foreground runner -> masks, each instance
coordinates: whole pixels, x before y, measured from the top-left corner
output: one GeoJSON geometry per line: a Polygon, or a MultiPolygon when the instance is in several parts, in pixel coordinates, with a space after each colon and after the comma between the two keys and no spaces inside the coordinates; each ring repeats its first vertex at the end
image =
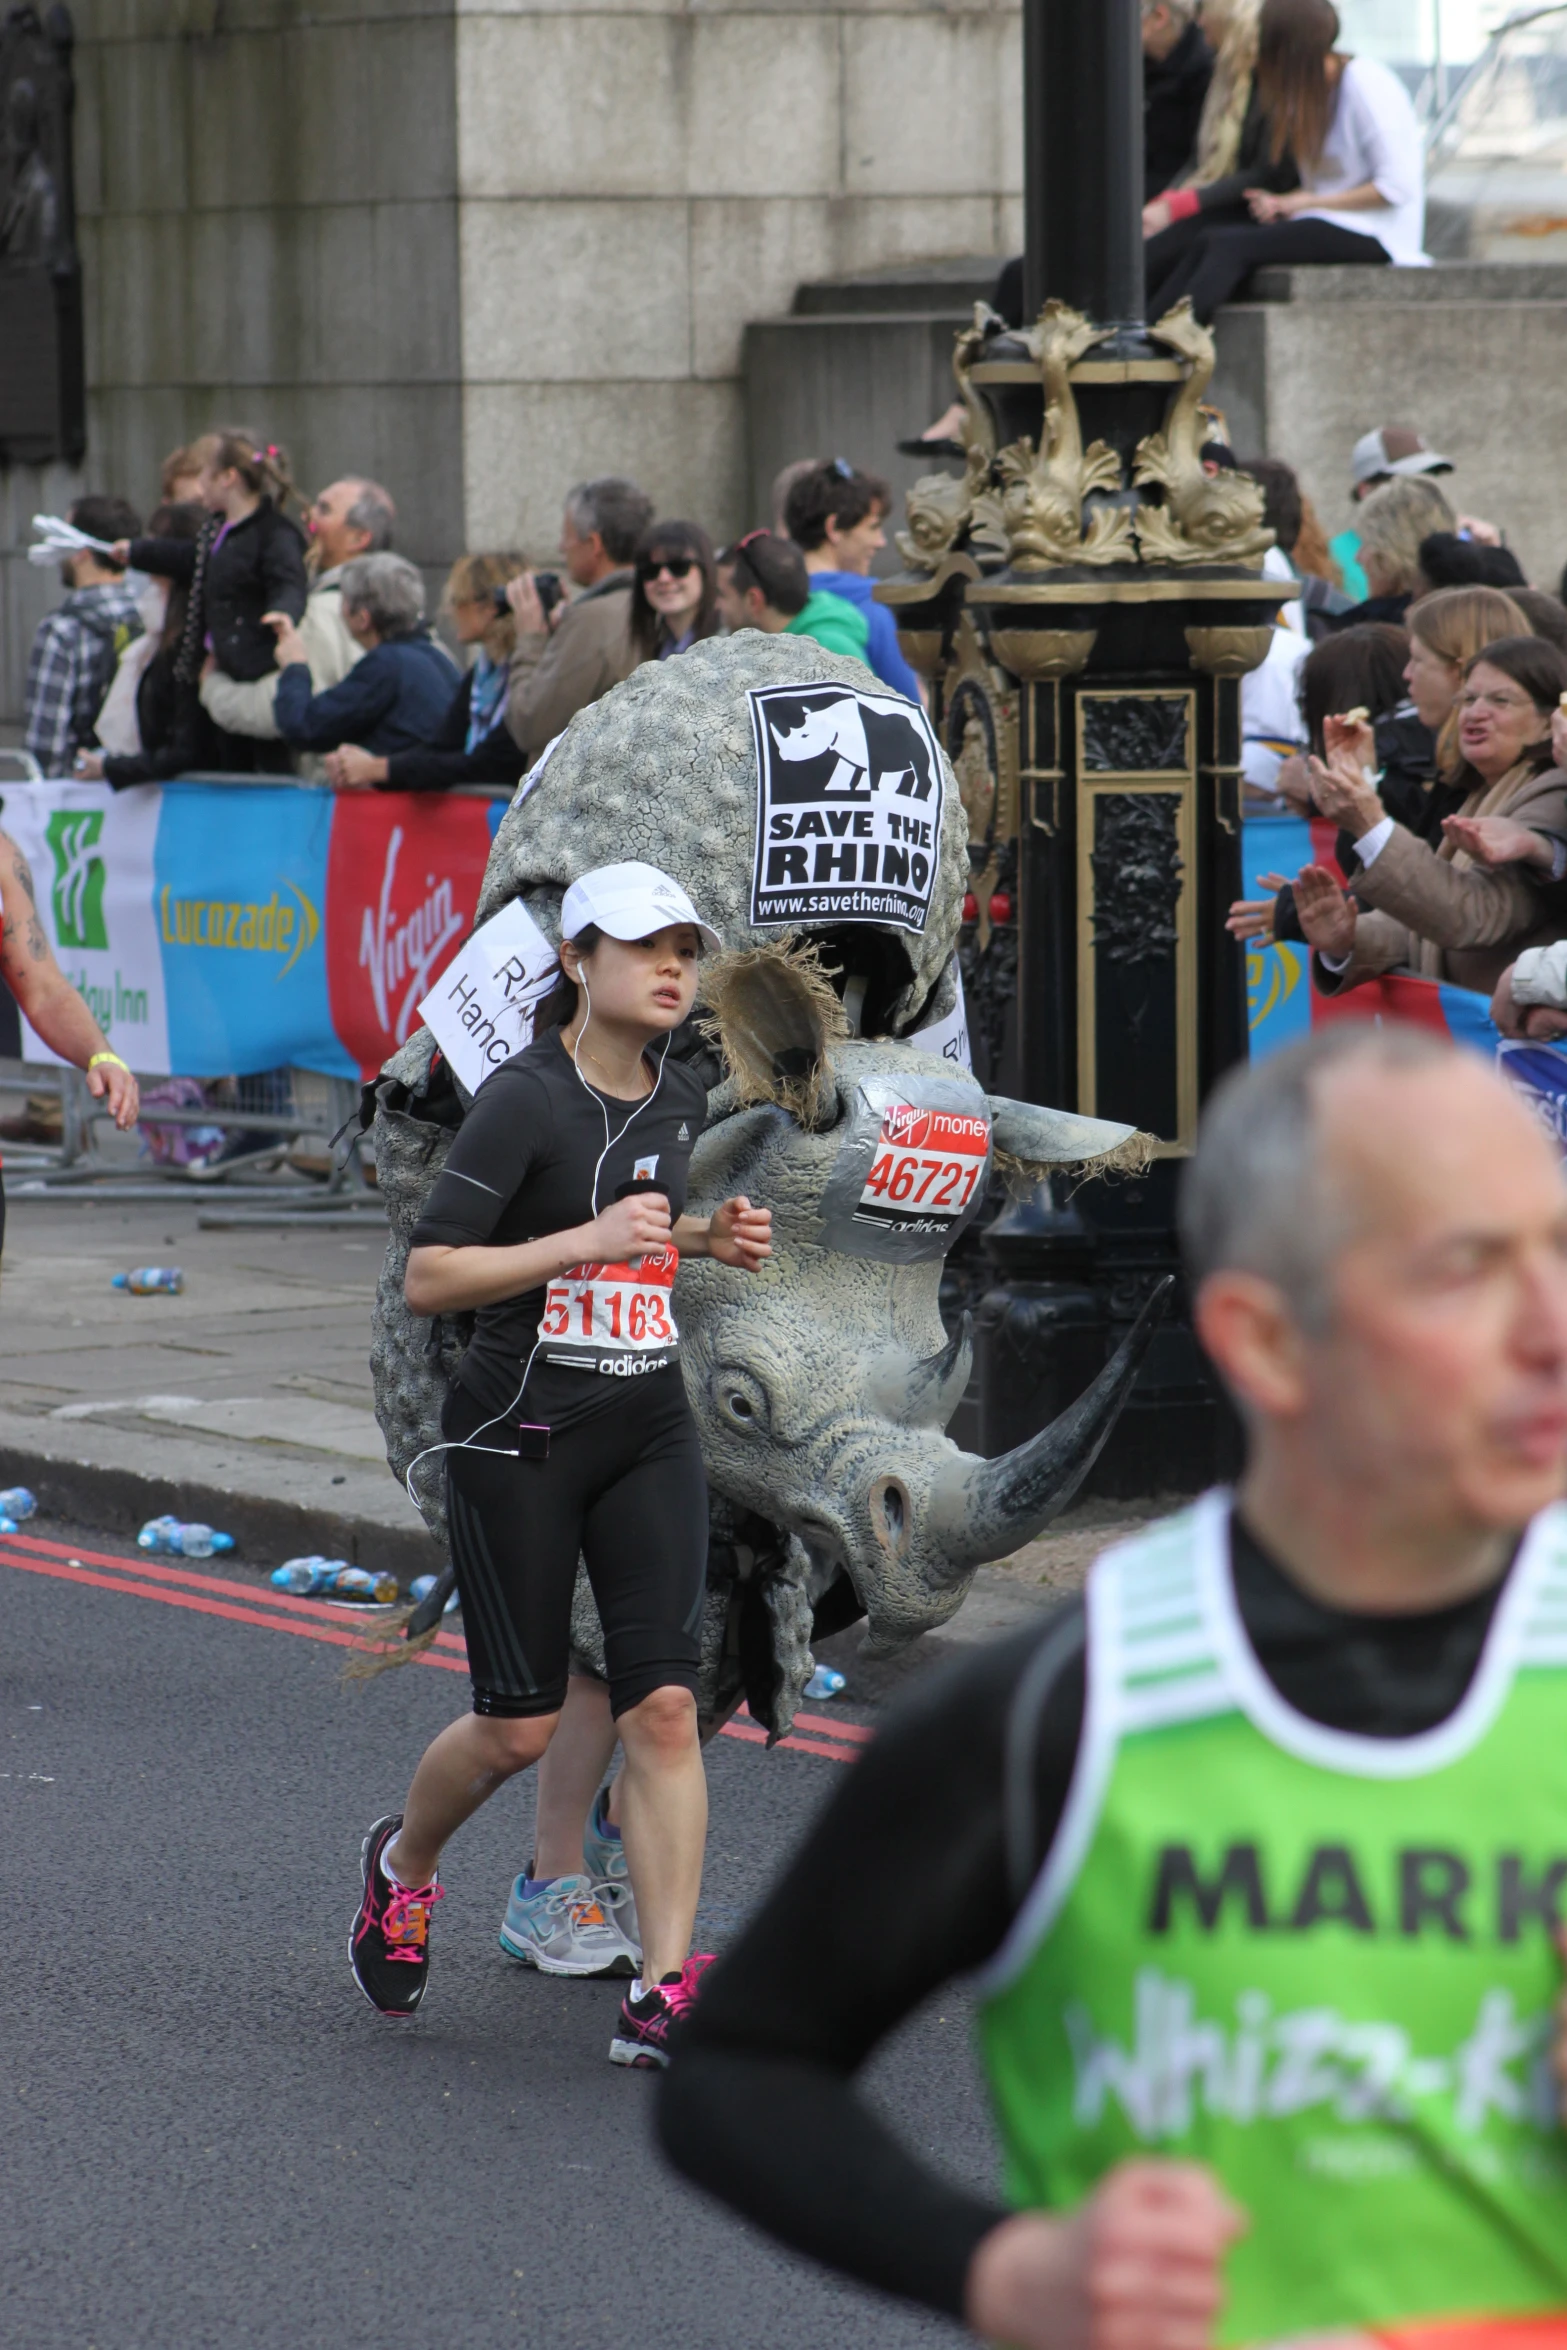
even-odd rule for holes
{"type": "MultiPolygon", "coordinates": [[[[125,1132],[135,1123],[140,1109],[137,1081],[119,1055],[114,1052],[79,992],[61,971],[37,912],[35,884],[26,858],[12,838],[0,830],[0,905],[3,909],[3,932],[0,936],[0,974],[37,1036],[64,1060],[85,1072],[90,1094],[107,1102],[118,1127],[125,1132]]],[[[4,1194],[0,1189],[0,1246],[4,1236],[4,1194]]]]}
{"type": "Polygon", "coordinates": [[[683,1216],[689,1158],[706,1116],[706,1092],[693,1070],[667,1058],[670,1036],[692,1010],[701,937],[718,944],[678,885],[650,865],[600,867],[573,884],[562,903],[562,984],[540,1014],[541,1033],[480,1088],[413,1236],[405,1292],[415,1313],[478,1312],[444,1416],[451,1543],[474,1687],[473,1712],[437,1737],[418,1767],[404,1812],[377,1822],[364,1841],[364,1893],[349,1952],[362,1991],[384,2014],[411,2015],[424,1996],[438,1857],[450,1836],[498,1787],[545,1752],[566,1696],[572,1590],[582,1553],[604,1630],[612,1708],[626,1755],[624,1835],[645,1961],[624,2002],[611,2058],[626,2064],[663,2064],[670,2027],[687,2011],[704,1959],[689,1957],[706,1830],[706,1792],[694,1703],[709,1527],[705,1473],[679,1364],[671,1292],[680,1251],[749,1270],[769,1254],[770,1213],[731,1198],[705,1220],[683,1216]]]}
{"type": "Polygon", "coordinates": [[[1330,2332],[1344,2342],[1567,2344],[1567,2177],[1546,2044],[1561,1973],[1551,1934],[1567,1888],[1567,1510],[1567,1209],[1560,1163],[1513,1093],[1478,1060],[1416,1033],[1347,1022],[1226,1082],[1206,1115],[1182,1204],[1199,1330],[1248,1424],[1248,1466],[1235,1500],[1218,1494],[1102,1557],[1082,1603],[924,1686],[876,1741],[755,1923],[710,1979],[660,2099],[664,2145],[684,2171],[798,2248],[1026,2350],[1185,2350],[1330,2332]],[[1015,2213],[926,2169],[851,2086],[868,2054],[943,1981],[982,1967],[981,2042],[1015,2213]]]}

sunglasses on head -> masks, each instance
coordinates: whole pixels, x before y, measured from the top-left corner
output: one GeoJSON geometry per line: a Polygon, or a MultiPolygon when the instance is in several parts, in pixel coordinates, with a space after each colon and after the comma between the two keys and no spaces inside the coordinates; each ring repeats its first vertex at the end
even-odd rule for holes
{"type": "Polygon", "coordinates": [[[674,581],[684,581],[697,566],[697,558],[689,556],[652,556],[641,560],[637,566],[637,576],[643,583],[650,583],[662,573],[667,573],[674,581]]]}

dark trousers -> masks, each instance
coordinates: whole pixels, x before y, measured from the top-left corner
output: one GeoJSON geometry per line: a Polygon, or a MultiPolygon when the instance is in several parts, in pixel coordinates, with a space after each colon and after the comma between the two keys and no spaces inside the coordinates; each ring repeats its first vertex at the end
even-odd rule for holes
{"type": "Polygon", "coordinates": [[[1375,236],[1348,231],[1333,223],[1312,219],[1263,223],[1217,223],[1199,214],[1168,229],[1148,243],[1148,316],[1154,322],[1188,294],[1197,318],[1206,325],[1255,268],[1271,265],[1314,264],[1388,265],[1389,255],[1375,236]],[[1162,278],[1155,280],[1155,254],[1173,239],[1162,278]]]}

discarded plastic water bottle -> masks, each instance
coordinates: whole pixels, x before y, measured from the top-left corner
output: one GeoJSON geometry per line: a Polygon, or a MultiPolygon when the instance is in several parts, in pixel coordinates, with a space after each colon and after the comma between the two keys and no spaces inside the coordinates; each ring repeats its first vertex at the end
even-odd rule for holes
{"type": "Polygon", "coordinates": [[[112,1275],[112,1286],[136,1295],[182,1293],[184,1280],[183,1269],[176,1267],[142,1267],[129,1272],[112,1275]]]}
{"type": "Polygon", "coordinates": [[[151,1553],[192,1558],[208,1558],[219,1552],[232,1551],[235,1546],[234,1538],[201,1522],[182,1522],[171,1516],[166,1515],[146,1523],[137,1535],[138,1547],[151,1553]]]}
{"type": "Polygon", "coordinates": [[[0,1535],[18,1532],[19,1528],[17,1522],[8,1516],[0,1514],[0,1535]]]}
{"type": "Polygon", "coordinates": [[[286,1562],[270,1575],[272,1587],[299,1596],[329,1597],[366,1603],[388,1604],[400,1598],[399,1586],[393,1576],[356,1567],[343,1560],[312,1554],[286,1562]]]}
{"type": "MultiPolygon", "coordinates": [[[[434,1573],[426,1573],[413,1579],[409,1586],[408,1597],[416,1604],[421,1603],[434,1589],[439,1579],[434,1573]]],[[[459,1605],[458,1595],[454,1589],[444,1605],[443,1614],[448,1615],[456,1611],[459,1605]]]]}
{"type": "Polygon", "coordinates": [[[327,1558],[319,1553],[293,1558],[272,1572],[269,1581],[274,1589],[299,1596],[310,1596],[320,1592],[326,1578],[348,1562],[327,1558]]]}
{"type": "Polygon", "coordinates": [[[846,1676],[828,1665],[819,1665],[805,1686],[804,1696],[819,1701],[837,1697],[846,1687],[846,1676]]]}
{"type": "Polygon", "coordinates": [[[31,1518],[36,1514],[37,1506],[36,1498],[29,1489],[20,1486],[0,1490],[0,1514],[12,1522],[5,1530],[14,1531],[19,1523],[31,1518]]]}

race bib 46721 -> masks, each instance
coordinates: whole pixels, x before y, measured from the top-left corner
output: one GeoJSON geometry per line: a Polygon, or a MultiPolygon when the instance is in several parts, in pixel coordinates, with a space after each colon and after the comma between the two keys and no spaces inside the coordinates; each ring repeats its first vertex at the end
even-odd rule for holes
{"type": "Polygon", "coordinates": [[[635,1376],[663,1366],[676,1352],[679,1340],[672,1307],[672,1287],[679,1263],[678,1251],[670,1248],[644,1256],[636,1263],[583,1263],[550,1281],[539,1329],[542,1350],[548,1360],[571,1364],[612,1376],[635,1376]]]}
{"type": "Polygon", "coordinates": [[[856,1219],[896,1229],[945,1230],[967,1210],[986,1167],[990,1136],[987,1117],[897,1103],[884,1110],[880,1140],[854,1213],[856,1219]]]}

